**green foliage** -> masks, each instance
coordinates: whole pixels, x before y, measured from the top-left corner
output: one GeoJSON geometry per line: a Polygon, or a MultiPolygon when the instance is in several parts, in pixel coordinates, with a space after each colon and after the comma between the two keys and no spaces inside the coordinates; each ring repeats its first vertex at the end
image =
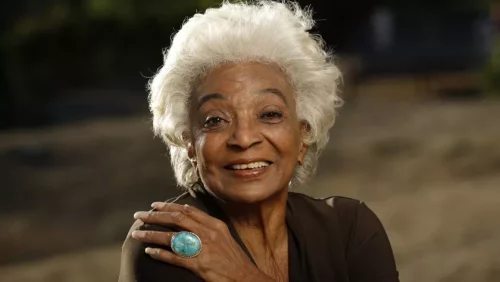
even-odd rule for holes
{"type": "Polygon", "coordinates": [[[407,0],[403,1],[399,0],[387,0],[386,3],[391,7],[403,14],[412,14],[421,17],[425,17],[428,13],[432,14],[444,16],[456,14],[465,14],[481,12],[487,12],[489,8],[490,0],[414,0],[407,0]]]}
{"type": "Polygon", "coordinates": [[[164,21],[179,15],[193,14],[197,10],[203,10],[219,3],[219,1],[211,0],[191,0],[175,1],[153,0],[146,1],[134,0],[86,0],[84,4],[87,12],[90,17],[101,18],[113,18],[126,21],[135,21],[147,18],[154,18],[161,21],[164,21]]]}
{"type": "Polygon", "coordinates": [[[72,75],[63,69],[74,69],[70,61],[81,63],[80,68],[87,68],[85,77],[92,84],[101,81],[106,81],[114,77],[126,74],[113,71],[120,64],[119,70],[128,71],[124,62],[118,62],[125,55],[129,64],[128,70],[133,70],[134,75],[138,75],[137,65],[147,66],[151,61],[161,62],[161,49],[168,45],[171,33],[179,28],[185,18],[220,2],[213,0],[190,0],[176,1],[154,0],[66,0],[64,1],[52,1],[36,7],[36,12],[26,11],[22,12],[2,39],[8,60],[4,63],[10,74],[9,82],[14,83],[14,88],[19,89],[21,80],[26,79],[36,85],[36,81],[63,86],[60,81],[72,84],[71,77],[65,78],[64,75],[72,75]],[[152,60],[150,53],[157,54],[152,60]]]}
{"type": "MultiPolygon", "coordinates": [[[[0,8],[8,8],[17,14],[0,26],[4,32],[0,34],[0,75],[0,89],[5,93],[0,100],[0,118],[6,114],[6,109],[25,108],[32,108],[29,113],[38,117],[46,104],[58,96],[64,95],[68,89],[108,87],[106,85],[128,89],[135,88],[142,92],[147,79],[142,76],[151,76],[162,62],[162,49],[169,45],[172,32],[179,29],[185,18],[216,4],[220,1],[208,0],[70,0],[47,1],[21,0],[12,4],[1,4],[0,8]]],[[[11,119],[18,120],[23,117],[9,115],[11,119]]],[[[0,11],[0,15],[9,16],[7,12],[0,11]]],[[[33,119],[26,114],[26,119],[33,119]]]]}
{"type": "Polygon", "coordinates": [[[486,82],[485,84],[487,93],[497,96],[500,96],[500,36],[497,36],[493,48],[489,63],[487,65],[485,71],[485,78],[486,82]]]}

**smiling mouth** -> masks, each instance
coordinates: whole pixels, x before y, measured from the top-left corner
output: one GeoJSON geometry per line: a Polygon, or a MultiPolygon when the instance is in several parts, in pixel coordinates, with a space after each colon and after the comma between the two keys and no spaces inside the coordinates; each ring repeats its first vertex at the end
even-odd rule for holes
{"type": "Polygon", "coordinates": [[[250,170],[262,168],[267,167],[272,164],[271,162],[259,161],[258,162],[254,162],[246,164],[238,164],[226,166],[225,168],[231,170],[250,170]]]}

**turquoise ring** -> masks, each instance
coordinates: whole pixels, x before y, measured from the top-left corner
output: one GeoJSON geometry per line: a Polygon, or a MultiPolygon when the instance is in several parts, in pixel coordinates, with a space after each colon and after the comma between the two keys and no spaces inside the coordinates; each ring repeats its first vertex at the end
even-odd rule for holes
{"type": "Polygon", "coordinates": [[[187,258],[191,258],[195,257],[200,253],[202,248],[202,244],[200,239],[195,233],[184,231],[176,233],[172,236],[171,243],[171,248],[173,252],[177,255],[181,257],[187,258]]]}

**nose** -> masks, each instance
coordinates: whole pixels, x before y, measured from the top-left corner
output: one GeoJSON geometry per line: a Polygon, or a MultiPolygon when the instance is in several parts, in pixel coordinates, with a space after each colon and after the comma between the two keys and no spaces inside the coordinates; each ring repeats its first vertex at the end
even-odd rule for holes
{"type": "Polygon", "coordinates": [[[263,141],[263,136],[257,123],[254,119],[250,118],[243,119],[239,119],[234,122],[232,126],[232,131],[230,136],[227,142],[228,147],[239,150],[245,150],[259,144],[263,141]]]}

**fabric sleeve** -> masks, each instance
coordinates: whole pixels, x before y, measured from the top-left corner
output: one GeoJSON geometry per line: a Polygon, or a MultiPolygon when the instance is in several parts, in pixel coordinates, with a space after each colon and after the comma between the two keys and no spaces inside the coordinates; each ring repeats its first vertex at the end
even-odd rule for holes
{"type": "Polygon", "coordinates": [[[345,252],[345,258],[347,265],[350,282],[398,282],[399,280],[393,253],[387,234],[381,222],[373,211],[367,207],[364,203],[353,199],[341,197],[336,197],[335,202],[335,206],[339,220],[341,233],[345,252]]]}
{"type": "Polygon", "coordinates": [[[183,268],[172,265],[156,260],[152,258],[144,252],[146,247],[158,247],[147,244],[144,244],[132,238],[130,235],[132,231],[137,229],[142,230],[146,230],[168,231],[158,226],[145,226],[140,224],[140,222],[136,222],[129,233],[122,247],[121,261],[119,277],[119,282],[164,282],[173,281],[196,282],[202,281],[201,279],[191,272],[183,268]]]}

